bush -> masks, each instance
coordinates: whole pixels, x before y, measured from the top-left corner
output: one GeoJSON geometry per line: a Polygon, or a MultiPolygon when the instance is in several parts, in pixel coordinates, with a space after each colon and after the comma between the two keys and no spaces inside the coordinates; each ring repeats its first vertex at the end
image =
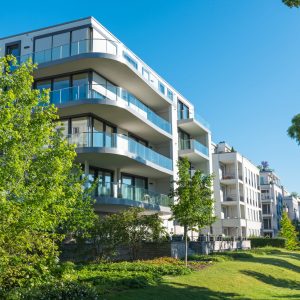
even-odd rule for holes
{"type": "Polygon", "coordinates": [[[142,272],[148,272],[159,276],[172,275],[176,276],[180,275],[189,274],[191,271],[183,265],[174,265],[169,263],[167,264],[162,264],[148,263],[145,261],[141,261],[139,262],[130,262],[108,263],[92,264],[85,267],[84,268],[94,271],[98,270],[101,271],[111,271],[142,272]]]}
{"type": "Polygon", "coordinates": [[[252,248],[259,248],[269,246],[269,247],[273,247],[284,248],[285,246],[285,241],[287,241],[283,238],[261,238],[257,237],[255,238],[250,238],[252,248]]]}
{"type": "Polygon", "coordinates": [[[95,300],[100,299],[97,292],[94,288],[83,283],[71,282],[56,282],[45,285],[42,285],[34,288],[22,289],[17,289],[6,295],[5,299],[22,300],[58,300],[56,299],[71,300],[75,299],[82,300],[95,300]]]}
{"type": "Polygon", "coordinates": [[[230,260],[232,259],[228,256],[220,255],[195,255],[197,254],[188,256],[188,260],[190,261],[205,262],[221,262],[230,260]]]}

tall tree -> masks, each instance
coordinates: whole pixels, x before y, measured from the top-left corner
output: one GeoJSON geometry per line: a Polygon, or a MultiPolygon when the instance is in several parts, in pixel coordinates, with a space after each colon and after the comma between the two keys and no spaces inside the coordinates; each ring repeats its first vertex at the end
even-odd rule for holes
{"type": "Polygon", "coordinates": [[[80,167],[74,164],[76,153],[73,146],[70,146],[56,129],[58,116],[56,107],[49,104],[49,91],[40,91],[32,89],[34,65],[30,62],[20,65],[16,65],[16,60],[11,56],[0,59],[0,202],[0,285],[2,289],[34,284],[37,280],[46,279],[52,276],[52,268],[57,264],[58,250],[58,243],[70,232],[83,232],[93,223],[94,214],[91,201],[87,194],[83,192],[83,183],[80,179],[80,167]]]}
{"type": "Polygon", "coordinates": [[[284,212],[282,216],[281,222],[281,226],[280,235],[287,240],[286,241],[285,247],[289,250],[295,250],[299,245],[298,239],[297,236],[297,232],[294,225],[292,223],[288,216],[287,212],[284,212]]]}
{"type": "Polygon", "coordinates": [[[184,230],[185,250],[185,262],[187,266],[188,238],[188,230],[199,230],[204,227],[210,225],[215,221],[215,217],[213,217],[213,208],[212,175],[204,175],[200,170],[196,170],[193,176],[190,175],[189,167],[190,167],[188,159],[184,158],[178,162],[178,180],[174,182],[174,188],[170,196],[176,198],[176,203],[171,206],[173,217],[184,230]]]}
{"type": "Polygon", "coordinates": [[[294,116],[292,120],[292,124],[288,129],[288,135],[293,139],[295,139],[299,146],[300,144],[300,114],[298,114],[294,116]]]}
{"type": "Polygon", "coordinates": [[[298,7],[296,8],[300,7],[300,0],[282,0],[282,2],[286,5],[291,8],[294,7],[298,7]]]}

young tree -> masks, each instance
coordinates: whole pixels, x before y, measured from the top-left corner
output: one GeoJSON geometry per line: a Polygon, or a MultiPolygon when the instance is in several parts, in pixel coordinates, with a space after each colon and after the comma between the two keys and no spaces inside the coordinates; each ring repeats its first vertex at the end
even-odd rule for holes
{"type": "Polygon", "coordinates": [[[287,212],[284,212],[282,216],[281,222],[281,226],[280,235],[287,240],[286,241],[285,247],[289,250],[295,250],[299,245],[298,241],[297,234],[296,230],[288,216],[287,212]]]}
{"type": "Polygon", "coordinates": [[[198,169],[193,176],[190,175],[189,166],[189,162],[186,157],[178,162],[178,180],[173,183],[175,183],[175,187],[169,196],[176,198],[177,202],[171,206],[173,217],[184,229],[185,251],[185,262],[187,266],[187,252],[188,247],[187,238],[188,230],[199,230],[204,227],[210,225],[215,221],[215,217],[213,217],[213,206],[212,175],[205,175],[198,169]]]}
{"type": "Polygon", "coordinates": [[[56,265],[58,254],[58,244],[70,232],[83,232],[92,224],[94,213],[90,198],[82,190],[83,183],[80,179],[79,167],[74,165],[75,151],[56,130],[58,116],[56,107],[49,104],[49,98],[48,91],[40,91],[32,89],[33,81],[32,73],[35,66],[30,62],[17,66],[14,57],[0,58],[0,132],[0,286],[4,289],[33,284],[38,280],[46,280],[51,275],[52,267],[56,265]]]}

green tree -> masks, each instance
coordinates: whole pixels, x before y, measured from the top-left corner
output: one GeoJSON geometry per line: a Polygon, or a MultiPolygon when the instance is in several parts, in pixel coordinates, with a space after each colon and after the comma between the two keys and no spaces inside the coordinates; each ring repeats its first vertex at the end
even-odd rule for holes
{"type": "Polygon", "coordinates": [[[296,8],[300,7],[300,0],[282,0],[282,2],[286,5],[291,8],[294,7],[298,7],[296,8]]]}
{"type": "Polygon", "coordinates": [[[134,261],[137,257],[143,242],[148,241],[157,242],[166,236],[166,233],[162,223],[162,220],[157,213],[148,215],[144,213],[144,209],[136,207],[132,207],[120,213],[106,216],[99,219],[96,223],[93,231],[92,238],[97,255],[99,259],[109,258],[116,254],[117,254],[117,248],[122,245],[128,247],[132,258],[134,261]]]}
{"type": "Polygon", "coordinates": [[[56,129],[58,116],[56,107],[49,104],[49,91],[40,91],[32,89],[33,81],[32,73],[35,67],[30,61],[19,66],[11,55],[0,59],[0,124],[0,286],[4,289],[9,289],[13,287],[30,286],[41,280],[47,280],[52,277],[52,271],[57,265],[59,253],[58,249],[59,243],[70,233],[83,233],[92,225],[94,214],[91,201],[87,194],[83,192],[83,183],[80,179],[80,167],[74,164],[75,152],[74,147],[69,145],[56,129]]]}
{"type": "Polygon", "coordinates": [[[181,227],[182,225],[184,229],[185,251],[185,262],[187,266],[187,256],[188,242],[187,236],[188,230],[199,230],[204,227],[210,225],[215,221],[215,217],[213,217],[213,203],[214,203],[212,195],[212,175],[205,175],[198,169],[192,177],[190,174],[189,167],[190,167],[188,159],[184,158],[178,162],[178,180],[174,182],[174,188],[171,193],[170,196],[175,198],[177,202],[171,206],[173,216],[172,218],[176,220],[181,227]]]}
{"type": "Polygon", "coordinates": [[[292,120],[292,124],[288,129],[288,135],[293,139],[295,139],[299,146],[300,144],[300,114],[298,114],[294,116],[292,120]]]}
{"type": "Polygon", "coordinates": [[[284,212],[282,216],[281,222],[281,226],[280,235],[284,238],[286,239],[285,247],[289,250],[295,250],[298,246],[299,245],[298,242],[297,234],[296,230],[288,216],[287,212],[284,212]]]}

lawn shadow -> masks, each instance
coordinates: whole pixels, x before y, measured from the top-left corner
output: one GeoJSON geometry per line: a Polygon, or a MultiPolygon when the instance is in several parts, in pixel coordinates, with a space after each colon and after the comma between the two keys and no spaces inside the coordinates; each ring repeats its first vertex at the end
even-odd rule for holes
{"type": "Polygon", "coordinates": [[[275,287],[286,288],[296,290],[300,290],[300,282],[298,281],[291,280],[287,279],[276,278],[270,275],[266,275],[258,272],[245,270],[240,272],[245,275],[250,276],[264,283],[275,286],[275,287]]]}
{"type": "Polygon", "coordinates": [[[236,293],[231,292],[227,292],[215,291],[205,287],[194,286],[192,285],[175,282],[169,282],[167,283],[162,283],[156,286],[148,287],[143,289],[129,290],[121,292],[117,292],[110,295],[109,294],[107,299],[117,299],[128,300],[132,299],[155,300],[175,300],[176,298],[182,300],[227,300],[236,299],[249,300],[251,299],[236,293]]]}
{"type": "Polygon", "coordinates": [[[242,261],[253,262],[255,263],[268,265],[275,266],[289,270],[299,273],[300,273],[300,266],[295,265],[283,259],[278,258],[266,257],[262,256],[258,257],[247,253],[247,255],[242,255],[241,257],[237,256],[233,256],[234,260],[237,261],[242,261]]]}

